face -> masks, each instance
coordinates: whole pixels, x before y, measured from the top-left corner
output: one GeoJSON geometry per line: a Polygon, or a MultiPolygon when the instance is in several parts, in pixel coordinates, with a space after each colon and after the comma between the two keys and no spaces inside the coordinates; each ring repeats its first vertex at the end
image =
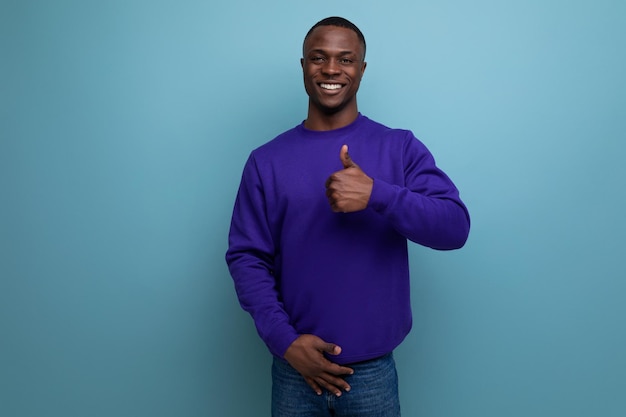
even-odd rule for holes
{"type": "Polygon", "coordinates": [[[304,56],[301,61],[303,70],[305,88],[309,98],[310,110],[317,110],[325,114],[332,114],[343,111],[357,111],[356,96],[365,67],[363,46],[355,32],[350,29],[334,26],[319,26],[311,33],[304,43],[304,56]]]}

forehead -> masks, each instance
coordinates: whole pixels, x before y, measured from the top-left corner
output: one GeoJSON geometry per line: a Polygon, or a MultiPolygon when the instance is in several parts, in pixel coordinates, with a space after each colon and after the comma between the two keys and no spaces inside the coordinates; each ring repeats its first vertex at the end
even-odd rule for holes
{"type": "Polygon", "coordinates": [[[304,54],[310,51],[319,50],[330,52],[348,52],[363,54],[363,46],[355,32],[351,29],[335,26],[321,26],[314,29],[304,43],[304,54]]]}

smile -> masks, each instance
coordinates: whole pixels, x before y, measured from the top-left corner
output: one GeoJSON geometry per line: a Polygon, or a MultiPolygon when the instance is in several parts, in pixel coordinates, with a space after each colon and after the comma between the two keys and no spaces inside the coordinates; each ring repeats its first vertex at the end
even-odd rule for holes
{"type": "Polygon", "coordinates": [[[319,83],[321,84],[319,84],[322,89],[331,90],[335,90],[339,89],[343,87],[343,85],[339,84],[319,83]]]}

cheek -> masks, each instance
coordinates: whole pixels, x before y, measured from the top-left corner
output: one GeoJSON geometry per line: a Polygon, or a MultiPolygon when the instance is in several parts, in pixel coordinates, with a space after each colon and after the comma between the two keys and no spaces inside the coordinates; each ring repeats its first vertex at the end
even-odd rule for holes
{"type": "Polygon", "coordinates": [[[304,73],[304,77],[305,81],[309,83],[313,83],[314,77],[314,73],[310,71],[305,71],[304,73]]]}

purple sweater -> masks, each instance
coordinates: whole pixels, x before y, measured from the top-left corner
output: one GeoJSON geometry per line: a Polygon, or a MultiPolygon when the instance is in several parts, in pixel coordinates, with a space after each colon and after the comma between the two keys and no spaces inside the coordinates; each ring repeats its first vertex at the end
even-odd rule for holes
{"type": "Polygon", "coordinates": [[[245,166],[233,213],[226,258],[242,308],[252,315],[258,332],[272,354],[282,358],[289,345],[301,334],[311,333],[342,347],[342,354],[331,359],[335,362],[345,364],[374,358],[390,352],[405,338],[411,327],[411,317],[407,239],[432,248],[445,250],[463,247],[469,232],[469,215],[453,183],[436,165],[429,151],[410,131],[391,129],[360,115],[351,125],[331,131],[310,131],[302,124],[282,134],[252,152],[245,166]],[[342,144],[348,144],[351,159],[375,181],[367,209],[354,213],[334,213],[325,195],[325,182],[329,175],[343,168],[339,155],[342,144]]]}

